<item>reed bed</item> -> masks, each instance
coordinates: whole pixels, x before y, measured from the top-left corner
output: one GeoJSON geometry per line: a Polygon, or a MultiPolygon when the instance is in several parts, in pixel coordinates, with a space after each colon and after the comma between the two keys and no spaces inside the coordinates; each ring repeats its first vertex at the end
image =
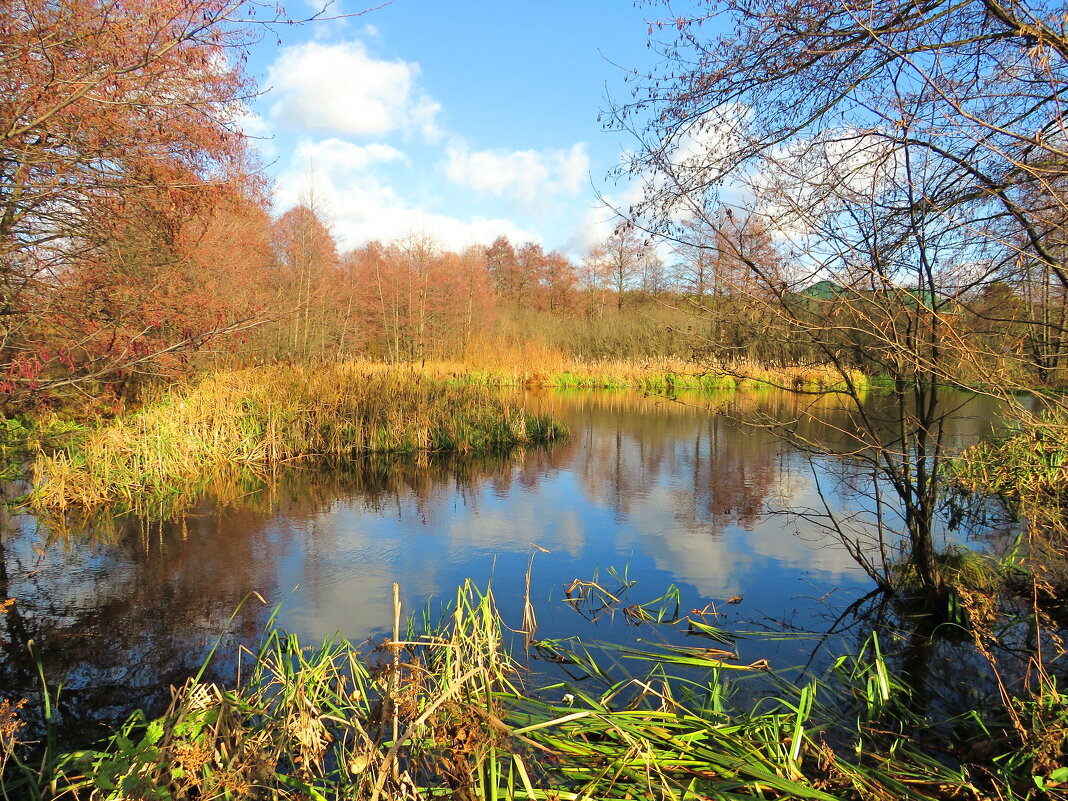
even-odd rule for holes
{"type": "Polygon", "coordinates": [[[1020,432],[999,442],[981,442],[966,450],[954,466],[954,479],[961,486],[972,493],[999,496],[1011,506],[1016,507],[1041,498],[1060,507],[1068,497],[1068,419],[1062,417],[1039,419],[1030,423],[1020,432]]]}
{"type": "MultiPolygon", "coordinates": [[[[1018,753],[985,762],[982,772],[951,758],[932,722],[910,711],[910,690],[892,671],[874,634],[856,655],[839,657],[824,676],[796,685],[768,671],[766,664],[740,665],[733,650],[693,647],[642,651],[621,646],[611,669],[596,663],[589,649],[574,641],[542,644],[593,679],[529,688],[533,678],[508,651],[506,633],[492,596],[467,583],[442,617],[410,618],[403,628],[396,589],[392,636],[369,651],[335,639],[307,649],[293,636],[272,627],[257,653],[249,653],[236,684],[229,689],[194,678],[175,691],[169,712],[151,722],[138,714],[94,749],[24,761],[13,736],[6,741],[7,773],[0,787],[8,795],[44,801],[57,798],[260,799],[519,799],[569,801],[584,799],[873,799],[1029,798],[1061,781],[1063,771],[1018,753]],[[768,693],[757,703],[735,704],[736,677],[762,679],[768,693]]],[[[1054,692],[1043,697],[1064,713],[1064,700],[1054,692]]],[[[728,635],[715,629],[713,639],[721,647],[728,635]]],[[[16,732],[18,708],[7,713],[16,732]]],[[[975,715],[977,731],[986,724],[975,715]]]]}
{"type": "Polygon", "coordinates": [[[307,458],[349,458],[372,453],[484,452],[553,441],[566,435],[565,429],[547,417],[528,414],[519,405],[481,387],[446,384],[427,375],[351,363],[309,367],[282,365],[216,373],[189,387],[174,388],[140,410],[66,439],[62,446],[42,451],[34,461],[31,505],[42,510],[64,510],[69,507],[90,508],[116,503],[132,507],[184,494],[223,469],[238,466],[254,467],[307,458]]]}
{"type": "Polygon", "coordinates": [[[636,389],[648,392],[668,394],[678,391],[750,390],[776,388],[813,393],[841,391],[850,388],[859,392],[866,390],[869,384],[867,377],[857,371],[842,372],[832,365],[809,365],[803,364],[769,367],[747,362],[715,363],[692,362],[671,358],[640,360],[579,361],[540,350],[529,360],[524,352],[504,352],[495,359],[470,358],[460,362],[426,362],[401,368],[411,372],[455,383],[500,387],[583,389],[636,389]]]}

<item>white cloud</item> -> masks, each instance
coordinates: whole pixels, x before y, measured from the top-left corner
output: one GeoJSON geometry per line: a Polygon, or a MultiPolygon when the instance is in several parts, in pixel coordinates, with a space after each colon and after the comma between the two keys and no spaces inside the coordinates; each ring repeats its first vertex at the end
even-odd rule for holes
{"type": "Polygon", "coordinates": [[[586,182],[590,166],[586,145],[579,142],[567,149],[549,150],[496,150],[470,151],[462,146],[455,145],[448,148],[444,167],[446,175],[452,182],[482,193],[507,197],[523,205],[535,205],[549,195],[574,194],[580,191],[586,182]]]}
{"type": "Polygon", "coordinates": [[[361,171],[374,165],[396,161],[408,163],[408,158],[403,152],[392,146],[378,143],[359,145],[335,138],[318,141],[301,140],[295,149],[293,161],[294,165],[302,164],[312,169],[319,169],[328,175],[361,171]]]}
{"type": "MultiPolygon", "coordinates": [[[[680,194],[699,205],[708,202],[705,193],[709,184],[717,184],[715,198],[720,204],[750,209],[771,224],[772,235],[780,243],[811,235],[826,214],[851,201],[865,202],[872,192],[890,184],[900,167],[884,138],[856,128],[830,125],[825,120],[820,131],[786,140],[761,158],[754,158],[743,164],[737,164],[737,153],[745,151],[753,114],[749,105],[728,104],[700,117],[665,142],[671,178],[656,172],[648,179],[655,188],[662,188],[670,182],[687,191],[680,194]]],[[[693,217],[693,208],[681,201],[670,215],[677,223],[693,217]]]]}
{"type": "Polygon", "coordinates": [[[565,251],[578,259],[592,247],[603,243],[623,220],[622,215],[626,214],[645,197],[649,182],[643,177],[638,177],[622,185],[612,192],[607,192],[601,196],[598,202],[588,207],[587,211],[576,223],[570,233],[565,246],[565,251]]]}
{"type": "Polygon", "coordinates": [[[376,237],[387,241],[401,237],[413,232],[425,232],[434,236],[445,248],[458,251],[475,244],[490,244],[499,236],[506,236],[513,242],[541,242],[539,233],[523,228],[511,220],[503,218],[474,217],[463,219],[427,212],[421,209],[399,207],[394,209],[385,209],[373,226],[368,226],[367,231],[378,231],[376,237]]]}
{"type": "Polygon", "coordinates": [[[458,250],[471,244],[492,242],[497,236],[504,235],[515,241],[540,241],[540,236],[505,218],[472,217],[465,219],[434,213],[406,202],[393,187],[376,174],[375,167],[391,162],[408,162],[405,154],[387,145],[375,144],[360,146],[336,139],[319,142],[302,142],[296,149],[291,167],[278,178],[275,187],[275,209],[279,213],[312,197],[318,210],[332,223],[334,234],[344,250],[372,240],[388,241],[416,232],[432,234],[446,248],[458,250]]]}
{"type": "Polygon", "coordinates": [[[723,158],[736,151],[743,145],[752,114],[748,106],[738,103],[728,103],[701,116],[679,131],[670,142],[669,159],[675,169],[680,171],[688,177],[699,180],[723,170],[724,166],[723,158]]]}
{"type": "Polygon", "coordinates": [[[800,242],[817,234],[843,207],[856,204],[863,208],[880,193],[902,183],[905,177],[903,162],[884,137],[859,129],[829,127],[813,137],[799,137],[782,145],[754,170],[748,180],[754,205],[760,213],[773,222],[772,233],[779,242],[800,242]]]}
{"type": "Polygon", "coordinates": [[[606,205],[598,204],[589,208],[585,215],[578,221],[572,230],[565,244],[564,251],[575,258],[579,258],[593,247],[605,241],[611,234],[620,221],[618,214],[606,205]]]}
{"type": "Polygon", "coordinates": [[[269,138],[273,133],[271,126],[262,116],[246,107],[234,116],[234,122],[241,131],[247,136],[257,138],[269,138]]]}
{"type": "Polygon", "coordinates": [[[268,81],[278,98],[271,108],[271,117],[281,125],[296,130],[361,137],[383,136],[395,131],[410,133],[417,132],[430,139],[440,136],[434,120],[441,107],[418,87],[419,64],[400,60],[392,61],[375,59],[359,41],[327,44],[312,41],[283,49],[268,72],[268,81]]]}

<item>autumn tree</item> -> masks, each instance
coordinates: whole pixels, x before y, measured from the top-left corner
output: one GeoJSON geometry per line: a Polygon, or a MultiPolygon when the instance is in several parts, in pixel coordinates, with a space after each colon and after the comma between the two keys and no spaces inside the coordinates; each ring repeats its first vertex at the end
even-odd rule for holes
{"type": "Polygon", "coordinates": [[[410,359],[425,358],[431,330],[430,314],[433,309],[432,292],[435,286],[435,280],[440,273],[439,269],[442,252],[439,242],[429,233],[412,231],[392,244],[393,258],[398,261],[406,292],[409,324],[410,359]]]}
{"type": "Polygon", "coordinates": [[[607,295],[608,291],[605,287],[605,277],[603,265],[603,252],[599,246],[594,245],[587,249],[577,268],[577,282],[584,300],[585,313],[590,316],[603,316],[607,306],[607,295]]]}
{"type": "Polygon", "coordinates": [[[272,235],[278,265],[279,294],[276,302],[278,309],[288,317],[289,328],[285,352],[304,359],[323,351],[324,318],[333,300],[330,291],[336,287],[336,273],[340,267],[336,243],[328,226],[312,205],[299,204],[283,214],[274,224],[272,235]]]}
{"type": "Polygon", "coordinates": [[[540,244],[528,242],[520,246],[516,251],[515,269],[511,299],[519,308],[538,308],[543,305],[544,273],[546,262],[546,253],[540,244]]]}
{"type": "Polygon", "coordinates": [[[578,278],[575,267],[567,257],[556,251],[546,254],[542,270],[546,307],[550,312],[565,313],[574,311],[577,302],[578,284],[578,278]]]}
{"type": "Polygon", "coordinates": [[[433,237],[424,233],[412,233],[387,245],[375,242],[355,250],[345,257],[358,288],[356,316],[367,351],[391,361],[403,361],[458,354],[468,344],[476,330],[492,319],[495,306],[493,280],[487,269],[487,257],[482,247],[472,247],[458,253],[443,251],[433,237]]]}
{"type": "Polygon", "coordinates": [[[493,320],[496,305],[491,280],[486,267],[485,249],[478,246],[471,246],[459,252],[443,254],[439,267],[439,277],[435,290],[435,338],[438,343],[438,355],[463,353],[470,344],[476,333],[485,330],[485,326],[493,320]]]}
{"type": "Polygon", "coordinates": [[[503,235],[496,238],[494,242],[486,250],[486,266],[493,283],[496,294],[500,298],[513,301],[519,296],[519,284],[517,256],[515,248],[509,239],[503,235]]]}
{"type": "MultiPolygon", "coordinates": [[[[77,321],[80,311],[62,298],[83,286],[122,283],[134,268],[133,259],[149,258],[157,248],[164,254],[146,269],[166,284],[165,264],[192,264],[181,252],[188,221],[211,217],[210,207],[249,184],[249,160],[238,122],[252,88],[241,66],[243,51],[259,29],[247,21],[256,15],[252,5],[221,0],[78,0],[18,0],[5,4],[0,17],[0,371],[2,389],[11,401],[51,388],[111,376],[133,361],[144,365],[153,350],[172,351],[192,347],[250,321],[239,313],[224,313],[207,326],[173,325],[170,337],[149,340],[135,322],[124,319],[129,303],[108,313],[95,300],[84,307],[91,320],[77,321]],[[83,356],[84,336],[96,343],[114,340],[106,360],[83,356]]],[[[176,306],[196,304],[203,295],[195,292],[176,306]]]]}
{"type": "Polygon", "coordinates": [[[374,355],[382,357],[391,362],[400,361],[402,354],[402,339],[405,322],[401,301],[400,279],[397,261],[391,258],[387,247],[378,241],[373,241],[347,253],[343,259],[354,277],[354,283],[357,288],[357,312],[361,327],[365,334],[365,345],[374,355]]]}
{"type": "Polygon", "coordinates": [[[492,277],[496,294],[502,302],[517,308],[530,309],[535,308],[539,309],[559,303],[562,297],[566,295],[567,269],[559,253],[546,253],[543,247],[530,241],[515,247],[505,236],[496,239],[492,245],[485,249],[486,268],[492,277]]]}

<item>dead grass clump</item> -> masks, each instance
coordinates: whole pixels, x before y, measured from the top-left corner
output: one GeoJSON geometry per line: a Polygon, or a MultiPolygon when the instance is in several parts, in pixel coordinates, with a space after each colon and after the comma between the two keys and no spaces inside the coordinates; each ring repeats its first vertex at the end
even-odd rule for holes
{"type": "Polygon", "coordinates": [[[0,699],[0,776],[4,774],[5,769],[17,746],[20,745],[19,736],[25,726],[25,722],[20,715],[26,704],[26,699],[21,699],[15,702],[5,699],[0,699]]]}

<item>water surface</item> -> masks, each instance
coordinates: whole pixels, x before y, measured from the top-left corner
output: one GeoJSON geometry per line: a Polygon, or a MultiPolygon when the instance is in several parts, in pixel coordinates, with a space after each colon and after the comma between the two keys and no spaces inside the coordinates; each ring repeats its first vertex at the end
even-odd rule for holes
{"type": "MultiPolygon", "coordinates": [[[[392,627],[392,583],[399,583],[406,613],[442,604],[468,577],[481,587],[492,586],[506,621],[520,626],[525,571],[533,553],[532,594],[538,605],[539,637],[582,636],[610,640],[684,641],[685,631],[647,625],[635,628],[617,612],[590,623],[565,602],[564,590],[573,580],[597,578],[607,589],[618,590],[615,574],[636,582],[624,602],[649,602],[673,585],[679,589],[682,617],[702,610],[704,621],[727,628],[784,632],[839,630],[841,612],[872,589],[872,582],[818,518],[830,508],[862,537],[871,534],[867,474],[856,462],[817,456],[787,445],[774,430],[740,424],[737,418],[794,421],[805,438],[846,450],[851,422],[834,403],[765,392],[664,399],[628,392],[545,392],[526,396],[529,408],[553,413],[570,425],[571,437],[559,446],[496,457],[363,460],[339,469],[293,468],[222,490],[170,522],[106,521],[62,537],[29,516],[7,517],[0,541],[0,596],[16,599],[0,630],[2,684],[21,694],[31,693],[37,672],[23,645],[31,637],[39,646],[51,685],[63,684],[63,706],[71,731],[91,721],[113,719],[142,704],[157,708],[168,696],[167,688],[194,673],[217,637],[224,638],[215,669],[223,675],[237,669],[237,645],[253,645],[279,602],[277,623],[310,643],[335,634],[359,641],[386,635],[392,627]]],[[[742,640],[738,654],[745,662],[765,657],[776,668],[807,662],[819,639],[742,640]]],[[[955,416],[949,431],[952,444],[965,444],[989,432],[994,410],[988,401],[973,399],[955,416]]]]}

